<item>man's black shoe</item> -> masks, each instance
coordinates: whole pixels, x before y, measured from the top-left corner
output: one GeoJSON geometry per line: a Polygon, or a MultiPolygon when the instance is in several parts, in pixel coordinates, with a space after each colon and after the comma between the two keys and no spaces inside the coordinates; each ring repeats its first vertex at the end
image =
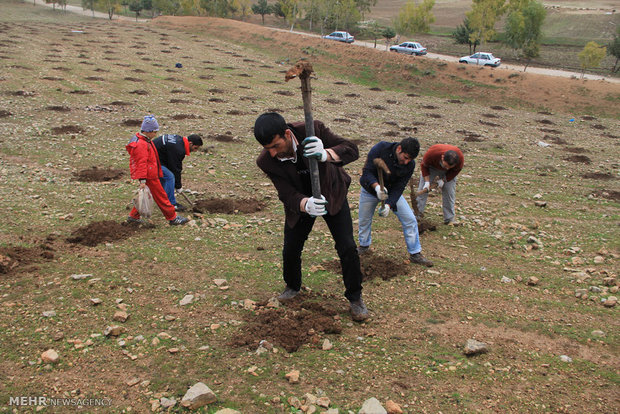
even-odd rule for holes
{"type": "Polygon", "coordinates": [[[369,252],[370,248],[369,246],[360,246],[357,248],[358,254],[359,256],[363,255],[369,252]]]}
{"type": "Polygon", "coordinates": [[[369,314],[365,304],[364,303],[362,298],[355,301],[350,301],[350,310],[352,319],[359,322],[363,321],[369,318],[369,314]]]}
{"type": "Polygon", "coordinates": [[[415,264],[419,264],[428,267],[433,267],[433,263],[429,260],[424,257],[421,253],[410,254],[410,262],[415,264]]]}
{"type": "Polygon", "coordinates": [[[278,301],[283,302],[289,301],[295,297],[299,294],[299,291],[297,291],[287,286],[283,292],[282,294],[281,294],[277,297],[278,301]]]}
{"type": "Polygon", "coordinates": [[[180,216],[181,215],[177,215],[177,216],[175,219],[171,220],[169,220],[169,225],[175,226],[178,225],[183,225],[190,221],[188,220],[190,219],[180,216]]]}
{"type": "Polygon", "coordinates": [[[175,211],[183,212],[187,210],[187,208],[183,205],[179,203],[178,203],[174,205],[175,209],[175,211]]]}

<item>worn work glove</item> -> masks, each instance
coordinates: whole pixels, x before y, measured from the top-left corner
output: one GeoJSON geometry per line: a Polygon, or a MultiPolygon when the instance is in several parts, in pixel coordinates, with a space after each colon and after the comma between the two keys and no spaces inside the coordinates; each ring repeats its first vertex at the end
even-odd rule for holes
{"type": "Polygon", "coordinates": [[[321,139],[315,136],[305,138],[302,142],[302,146],[304,147],[303,154],[306,158],[312,158],[316,159],[321,162],[325,162],[327,159],[327,153],[324,148],[323,143],[321,139]]]}
{"type": "Polygon", "coordinates": [[[430,183],[429,181],[425,181],[424,185],[422,190],[427,191],[427,192],[430,191],[430,183]]]}
{"type": "Polygon", "coordinates": [[[387,217],[389,214],[391,210],[390,206],[387,204],[383,205],[385,206],[379,208],[378,213],[379,216],[382,217],[387,217]]]}
{"type": "Polygon", "coordinates": [[[443,179],[439,179],[437,182],[438,188],[441,189],[442,189],[445,183],[444,183],[443,179]]]}
{"type": "Polygon", "coordinates": [[[378,185],[374,187],[377,195],[377,198],[382,201],[386,200],[388,197],[388,192],[386,188],[381,189],[381,187],[382,186],[378,185]]]}
{"type": "Polygon", "coordinates": [[[320,200],[314,197],[310,197],[306,203],[304,209],[310,216],[315,217],[324,215],[327,213],[326,206],[328,202],[322,194],[320,200]]]}
{"type": "Polygon", "coordinates": [[[139,187],[140,189],[144,189],[146,186],[146,179],[140,179],[139,182],[139,187]]]}

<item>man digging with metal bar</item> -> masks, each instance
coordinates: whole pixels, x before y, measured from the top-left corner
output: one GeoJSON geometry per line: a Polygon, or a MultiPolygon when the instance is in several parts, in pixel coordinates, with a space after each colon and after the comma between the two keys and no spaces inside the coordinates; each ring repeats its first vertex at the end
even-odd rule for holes
{"type": "Polygon", "coordinates": [[[415,159],[419,152],[420,146],[417,139],[409,137],[404,139],[399,143],[393,143],[382,141],[372,147],[368,154],[360,181],[361,187],[359,203],[359,253],[363,254],[368,251],[372,240],[371,235],[371,228],[374,212],[378,203],[382,204],[378,212],[379,217],[387,217],[392,210],[401,223],[408,253],[410,262],[432,268],[433,263],[421,254],[422,249],[419,237],[417,220],[410,206],[402,194],[415,169],[415,159]]]}
{"type": "Polygon", "coordinates": [[[347,199],[347,191],[352,178],[341,168],[359,157],[358,149],[355,144],[333,133],[321,122],[313,120],[315,136],[307,137],[301,143],[299,137],[305,137],[305,122],[287,124],[282,116],[276,113],[266,113],[259,116],[255,123],[254,130],[255,138],[264,148],[257,159],[257,165],[272,181],[284,206],[285,214],[283,257],[283,277],[287,287],[277,299],[284,302],[298,296],[302,284],[301,257],[304,245],[317,217],[323,217],[332,235],[341,264],[346,297],[350,303],[350,311],[354,321],[364,321],[370,316],[361,296],[362,286],[362,276],[359,258],[353,234],[353,228],[349,205],[347,199]],[[318,160],[321,194],[319,198],[312,196],[312,191],[309,162],[313,158],[318,160]]]}

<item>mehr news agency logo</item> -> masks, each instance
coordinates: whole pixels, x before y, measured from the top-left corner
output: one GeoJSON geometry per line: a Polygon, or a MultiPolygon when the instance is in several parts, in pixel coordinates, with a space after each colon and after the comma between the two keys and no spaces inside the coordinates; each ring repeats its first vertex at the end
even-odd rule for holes
{"type": "Polygon", "coordinates": [[[10,396],[9,401],[9,406],[56,406],[105,407],[111,406],[112,400],[104,398],[57,398],[41,396],[10,396]]]}

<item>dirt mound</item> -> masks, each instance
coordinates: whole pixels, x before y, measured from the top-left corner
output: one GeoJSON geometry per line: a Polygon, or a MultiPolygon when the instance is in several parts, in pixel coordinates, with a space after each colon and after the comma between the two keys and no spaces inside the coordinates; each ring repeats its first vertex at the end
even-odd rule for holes
{"type": "Polygon", "coordinates": [[[176,120],[193,119],[199,119],[203,118],[199,115],[191,114],[177,114],[172,116],[172,119],[176,120]]]}
{"type": "Polygon", "coordinates": [[[6,110],[0,110],[0,118],[3,118],[8,117],[12,115],[12,113],[6,110]]]}
{"type": "Polygon", "coordinates": [[[419,218],[417,219],[418,227],[418,231],[420,235],[424,233],[426,231],[436,231],[436,225],[431,222],[430,221],[423,218],[419,218]]]}
{"type": "Polygon", "coordinates": [[[244,214],[253,213],[260,211],[265,207],[265,203],[254,198],[244,199],[217,199],[198,200],[195,202],[193,210],[199,213],[203,213],[207,212],[212,214],[217,213],[229,214],[242,213],[244,214]]]}
{"type": "Polygon", "coordinates": [[[129,126],[133,127],[137,126],[141,126],[142,122],[142,120],[136,119],[126,119],[128,120],[124,120],[122,123],[123,126],[129,126]]]}
{"type": "MultiPolygon", "coordinates": [[[[363,275],[363,280],[365,281],[379,278],[383,280],[388,280],[397,276],[401,276],[407,274],[409,270],[407,265],[403,262],[397,262],[390,258],[380,256],[371,250],[360,256],[360,263],[363,275]]],[[[336,274],[340,274],[342,273],[340,261],[336,259],[322,264],[324,269],[336,274]]]]}
{"type": "Polygon", "coordinates": [[[592,173],[587,173],[583,175],[583,177],[588,179],[607,180],[612,180],[616,178],[615,176],[609,173],[591,172],[592,173]]]}
{"type": "Polygon", "coordinates": [[[50,105],[52,106],[47,106],[46,109],[48,110],[60,112],[70,112],[71,110],[70,108],[65,106],[59,105],[50,105]]]}
{"type": "Polygon", "coordinates": [[[256,350],[263,339],[276,346],[280,346],[290,353],[297,351],[301,346],[307,343],[318,344],[320,340],[320,334],[340,334],[342,330],[341,322],[333,317],[339,314],[338,306],[333,304],[316,302],[312,296],[303,292],[291,301],[285,307],[274,309],[266,307],[267,302],[258,304],[256,313],[246,316],[246,325],[241,327],[241,331],[229,345],[237,347],[246,347],[251,350],[256,350]]]}
{"type": "Polygon", "coordinates": [[[97,182],[110,181],[120,179],[124,175],[124,171],[119,169],[105,168],[99,168],[96,166],[90,167],[92,168],[82,170],[74,174],[74,180],[84,182],[97,182]]]}
{"type": "Polygon", "coordinates": [[[54,259],[54,249],[42,242],[40,245],[33,247],[21,247],[17,246],[11,247],[4,247],[0,248],[0,274],[6,274],[16,270],[21,270],[26,265],[54,259]]]}
{"type": "Polygon", "coordinates": [[[603,198],[614,201],[619,202],[620,202],[620,191],[600,189],[593,192],[592,195],[597,198],[603,198]]]}
{"type": "Polygon", "coordinates": [[[110,242],[118,240],[122,240],[128,238],[140,229],[140,226],[130,225],[126,223],[119,223],[108,219],[107,221],[93,222],[83,227],[81,227],[73,231],[71,236],[66,239],[67,242],[75,244],[80,244],[92,247],[104,242],[110,242]]]}
{"type": "Polygon", "coordinates": [[[208,135],[207,139],[212,139],[219,142],[232,142],[234,141],[234,137],[231,132],[228,131],[224,134],[214,134],[208,135]]]}
{"type": "Polygon", "coordinates": [[[63,125],[65,126],[55,127],[51,128],[51,130],[52,134],[56,135],[67,134],[79,134],[84,132],[85,130],[81,127],[77,125],[63,125]]]}
{"type": "Polygon", "coordinates": [[[564,160],[573,162],[578,163],[580,163],[591,164],[591,160],[589,157],[582,155],[574,155],[576,156],[572,156],[565,158],[564,159],[564,160]]]}

